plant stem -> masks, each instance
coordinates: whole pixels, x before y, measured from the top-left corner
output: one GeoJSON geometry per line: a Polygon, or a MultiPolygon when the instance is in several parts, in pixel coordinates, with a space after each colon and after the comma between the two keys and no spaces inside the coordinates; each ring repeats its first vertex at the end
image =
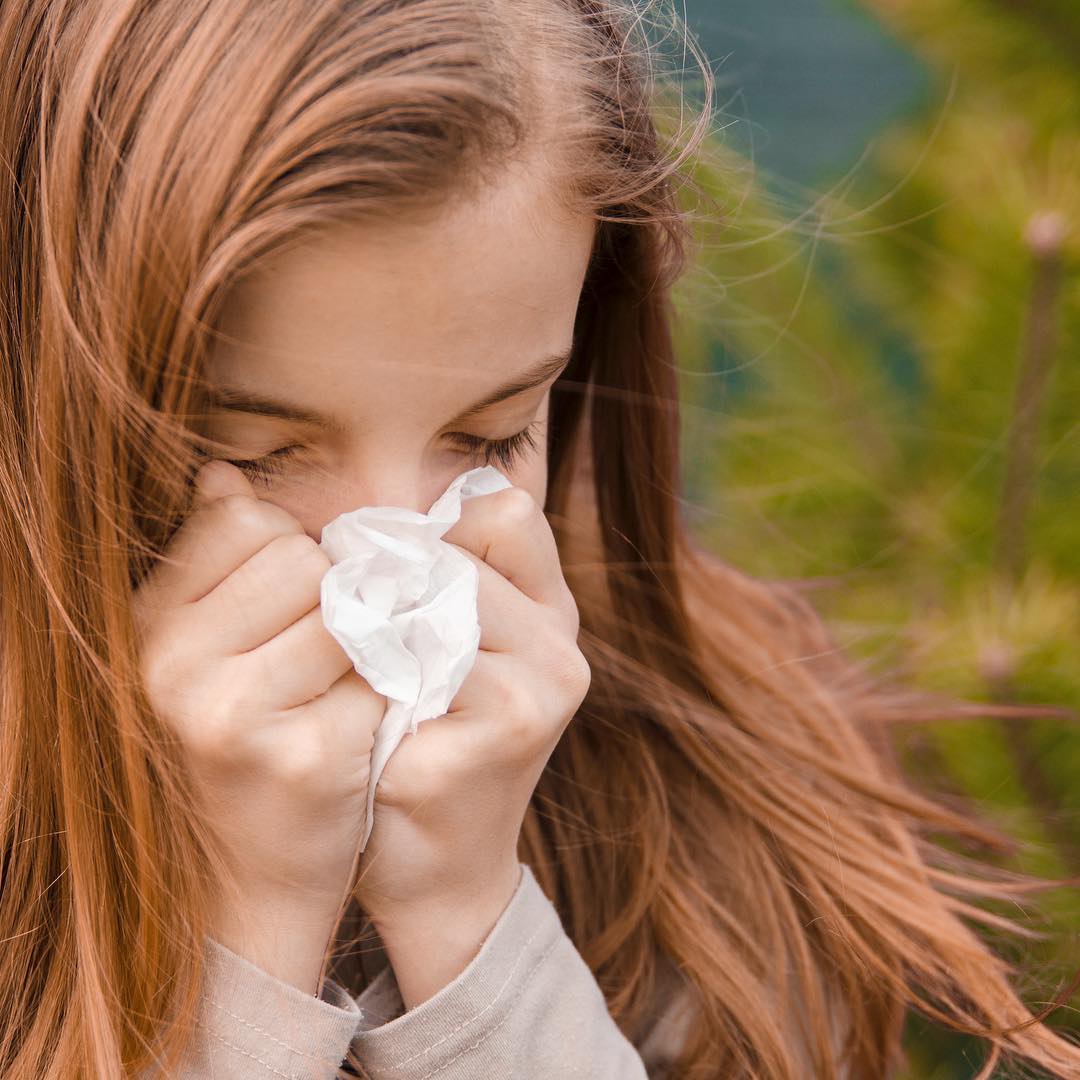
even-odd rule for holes
{"type": "Polygon", "coordinates": [[[1033,280],[1019,360],[1008,439],[998,522],[996,563],[1000,574],[1014,584],[1023,573],[1026,556],[1026,531],[1037,471],[1036,450],[1039,418],[1055,357],[1057,310],[1062,277],[1062,250],[1065,234],[1065,223],[1058,213],[1048,212],[1031,217],[1024,237],[1033,257],[1033,280]]]}

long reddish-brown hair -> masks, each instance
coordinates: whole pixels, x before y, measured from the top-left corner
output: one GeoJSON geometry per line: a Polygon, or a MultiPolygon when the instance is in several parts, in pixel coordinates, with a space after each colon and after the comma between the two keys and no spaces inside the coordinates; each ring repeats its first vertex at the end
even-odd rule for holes
{"type": "Polygon", "coordinates": [[[593,686],[538,783],[520,845],[629,1039],[642,1040],[672,971],[694,1011],[676,1076],[832,1080],[842,1059],[856,1078],[886,1077],[897,1067],[906,1010],[990,1040],[985,1077],[1003,1053],[1065,1076],[1080,1075],[1080,1050],[1035,1017],[1018,995],[1015,972],[976,928],[1033,932],[982,905],[1048,886],[949,850],[931,833],[1000,845],[999,834],[919,792],[901,776],[889,747],[887,721],[931,712],[934,704],[878,682],[842,654],[797,589],[747,577],[695,543],[682,519],[671,288],[688,263],[691,220],[680,199],[686,164],[708,134],[708,107],[666,137],[656,117],[663,87],[645,4],[607,0],[5,0],[0,1],[0,379],[2,762],[0,766],[0,1074],[11,1080],[121,1076],[181,1054],[199,1001],[209,894],[217,867],[212,828],[195,817],[180,752],[141,696],[129,596],[185,514],[201,448],[191,420],[201,412],[203,358],[229,286],[259,258],[333,221],[437,211],[441,198],[482,186],[512,157],[540,144],[560,169],[566,202],[596,215],[596,242],[577,317],[574,358],[551,398],[548,511],[579,606],[593,686]]]}

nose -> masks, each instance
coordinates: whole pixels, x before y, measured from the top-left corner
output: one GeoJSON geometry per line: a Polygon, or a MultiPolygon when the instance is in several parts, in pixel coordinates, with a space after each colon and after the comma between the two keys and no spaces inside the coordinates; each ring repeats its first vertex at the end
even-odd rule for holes
{"type": "Polygon", "coordinates": [[[457,473],[435,476],[430,469],[423,469],[420,463],[382,458],[375,461],[369,457],[365,461],[353,461],[334,478],[333,490],[328,493],[326,522],[340,514],[363,507],[377,507],[392,506],[425,514],[457,473]]]}

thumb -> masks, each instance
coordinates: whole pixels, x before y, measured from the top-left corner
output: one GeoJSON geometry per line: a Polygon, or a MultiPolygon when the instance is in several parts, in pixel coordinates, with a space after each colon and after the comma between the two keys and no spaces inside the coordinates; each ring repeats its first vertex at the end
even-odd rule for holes
{"type": "Polygon", "coordinates": [[[203,465],[195,474],[193,502],[194,506],[203,506],[215,500],[231,494],[243,494],[258,498],[255,490],[248,478],[242,470],[224,460],[214,459],[203,465]]]}

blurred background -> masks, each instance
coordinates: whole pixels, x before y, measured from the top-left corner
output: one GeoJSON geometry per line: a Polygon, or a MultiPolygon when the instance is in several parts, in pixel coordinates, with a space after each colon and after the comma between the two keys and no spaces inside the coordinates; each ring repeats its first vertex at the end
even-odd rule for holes
{"type": "MultiPolygon", "coordinates": [[[[1023,702],[1058,706],[1062,715],[906,724],[896,734],[903,761],[934,790],[1005,827],[1021,844],[1002,864],[1049,876],[1080,875],[1080,165],[1080,4],[1075,0],[685,0],[684,17],[716,77],[714,140],[697,173],[724,219],[704,229],[698,263],[680,285],[686,512],[700,538],[734,564],[765,577],[813,581],[812,597],[843,646],[875,669],[978,702],[1023,702]]],[[[1029,916],[1045,940],[995,943],[1026,968],[1018,984],[1033,1009],[1052,999],[1080,964],[1080,897],[1074,889],[1045,893],[1029,916]]],[[[978,1045],[910,1018],[906,1080],[969,1080],[984,1057],[978,1045]]],[[[1080,994],[1050,1022],[1080,1032],[1080,994]]]]}

